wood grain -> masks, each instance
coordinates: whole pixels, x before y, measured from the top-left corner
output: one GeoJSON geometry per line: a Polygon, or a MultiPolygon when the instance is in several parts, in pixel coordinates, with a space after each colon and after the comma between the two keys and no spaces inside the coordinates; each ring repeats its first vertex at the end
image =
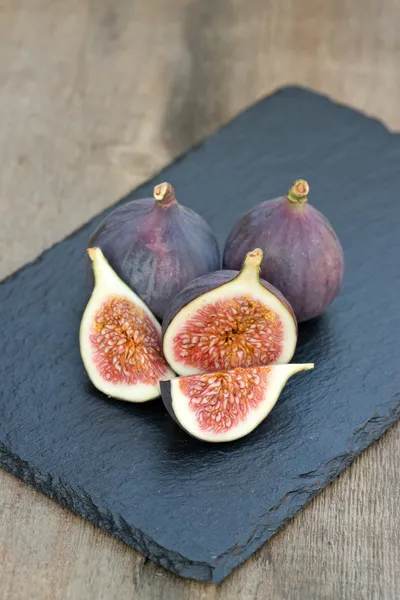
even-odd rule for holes
{"type": "MultiPolygon", "coordinates": [[[[150,0],[141,3],[130,0],[52,0],[0,0],[0,277],[7,275],[128,191],[173,158],[274,88],[287,83],[302,83],[384,120],[389,127],[400,130],[400,46],[398,42],[400,7],[399,0],[366,0],[362,4],[347,0],[287,0],[283,2],[255,0],[150,0]]],[[[102,598],[222,600],[226,598],[289,599],[396,599],[400,588],[400,425],[393,428],[274,538],[218,587],[178,579],[6,474],[0,472],[0,598],[7,600],[60,600],[102,598]]]]}

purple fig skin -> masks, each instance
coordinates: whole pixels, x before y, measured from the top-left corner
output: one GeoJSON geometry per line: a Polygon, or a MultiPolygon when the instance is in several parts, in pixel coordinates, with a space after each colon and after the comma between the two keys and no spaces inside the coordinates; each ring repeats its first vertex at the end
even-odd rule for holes
{"type": "MultiPolygon", "coordinates": [[[[169,325],[178,312],[196,298],[229,282],[236,278],[239,274],[239,270],[220,270],[200,277],[190,282],[173,300],[165,314],[162,324],[162,337],[163,337],[169,325]]],[[[280,291],[263,279],[260,279],[260,283],[269,291],[277,297],[293,316],[295,323],[294,311],[287,300],[280,291]]]]}
{"type": "Polygon", "coordinates": [[[261,267],[261,276],[282,292],[292,306],[298,322],[303,322],[322,314],[339,293],[344,273],[344,259],[342,247],[329,221],[316,209],[307,203],[308,185],[304,180],[297,180],[286,197],[270,200],[256,206],[242,217],[236,224],[229,235],[224,249],[223,260],[223,268],[236,269],[240,267],[247,252],[256,246],[263,250],[264,258],[261,267]]]}
{"type": "MultiPolygon", "coordinates": [[[[154,314],[161,320],[169,304],[179,291],[193,279],[220,268],[221,264],[218,243],[209,225],[194,211],[177,203],[172,186],[168,184],[161,184],[155,188],[153,199],[148,198],[129,202],[117,208],[102,221],[89,240],[89,247],[100,247],[104,255],[119,277],[140,296],[154,314]]],[[[90,261],[86,258],[86,271],[89,282],[93,286],[93,276],[90,261]]]]}
{"type": "MultiPolygon", "coordinates": [[[[171,380],[167,380],[165,381],[160,381],[161,398],[162,398],[164,405],[167,410],[169,414],[177,425],[181,426],[175,415],[175,413],[172,407],[171,380]]],[[[182,428],[186,431],[185,432],[189,434],[186,429],[182,428]]]]}

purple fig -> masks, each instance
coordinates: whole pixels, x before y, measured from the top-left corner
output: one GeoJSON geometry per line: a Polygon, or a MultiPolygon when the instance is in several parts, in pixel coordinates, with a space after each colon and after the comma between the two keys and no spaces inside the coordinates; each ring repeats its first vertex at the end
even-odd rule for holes
{"type": "Polygon", "coordinates": [[[303,322],[319,315],[327,308],[339,293],[344,273],[344,260],[342,247],[329,221],[317,210],[307,202],[309,187],[307,182],[301,179],[294,182],[286,197],[267,201],[256,206],[242,217],[236,224],[229,235],[224,249],[223,264],[224,269],[238,269],[248,251],[257,246],[263,250],[264,258],[261,268],[261,277],[273,285],[287,298],[293,309],[298,322],[303,322]]]}
{"type": "MultiPolygon", "coordinates": [[[[162,183],[154,188],[154,199],[149,198],[131,201],[117,208],[104,219],[90,238],[88,247],[99,247],[114,271],[145,303],[160,320],[175,295],[193,279],[220,268],[220,255],[217,241],[209,225],[194,211],[178,204],[172,186],[168,183],[162,183]]],[[[87,273],[93,286],[93,276],[90,262],[87,258],[87,273]]]]}
{"type": "Polygon", "coordinates": [[[173,370],[180,375],[188,375],[242,367],[247,367],[290,362],[295,350],[297,341],[297,325],[292,309],[282,294],[271,285],[259,278],[260,265],[264,254],[259,248],[247,254],[241,271],[218,271],[198,278],[190,283],[173,300],[164,318],[162,327],[164,356],[173,370]]]}

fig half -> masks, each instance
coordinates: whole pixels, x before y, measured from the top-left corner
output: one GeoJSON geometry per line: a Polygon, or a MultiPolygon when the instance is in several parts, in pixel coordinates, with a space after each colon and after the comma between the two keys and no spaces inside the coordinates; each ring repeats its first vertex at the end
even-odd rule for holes
{"type": "MultiPolygon", "coordinates": [[[[220,268],[221,264],[219,249],[214,233],[204,219],[193,210],[178,204],[173,187],[168,183],[161,183],[154,188],[154,198],[145,198],[131,201],[118,207],[105,217],[90,238],[89,247],[100,247],[111,266],[120,278],[137,293],[155,315],[161,320],[169,304],[177,293],[193,279],[220,268]]],[[[92,268],[87,259],[86,267],[88,279],[93,286],[92,268]]]]}
{"type": "Polygon", "coordinates": [[[180,375],[186,375],[242,367],[247,367],[289,362],[294,354],[297,341],[297,323],[290,305],[278,290],[259,277],[260,266],[263,256],[262,250],[256,249],[247,254],[241,271],[219,271],[196,279],[176,296],[167,312],[163,321],[163,349],[166,359],[174,371],[180,375]]]}
{"type": "Polygon", "coordinates": [[[174,374],[167,364],[163,356],[161,346],[161,328],[155,317],[144,303],[116,274],[106,260],[100,248],[89,248],[88,254],[92,262],[95,280],[95,286],[82,318],[80,330],[80,346],[81,356],[88,375],[95,387],[110,397],[133,402],[143,402],[160,396],[159,380],[172,378],[174,374]]]}
{"type": "Polygon", "coordinates": [[[163,401],[167,409],[176,422],[189,434],[199,439],[210,442],[227,442],[243,437],[252,431],[264,420],[278,400],[280,394],[288,379],[295,373],[313,368],[315,366],[311,363],[267,366],[251,368],[237,368],[232,370],[182,377],[160,382],[163,401]]]}

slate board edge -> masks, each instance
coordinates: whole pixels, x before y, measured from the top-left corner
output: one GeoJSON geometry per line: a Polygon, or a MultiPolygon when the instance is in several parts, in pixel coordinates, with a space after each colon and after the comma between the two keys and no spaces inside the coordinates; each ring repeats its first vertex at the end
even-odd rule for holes
{"type": "Polygon", "coordinates": [[[184,160],[187,155],[200,149],[206,141],[219,134],[224,130],[229,128],[233,123],[258,106],[268,102],[271,98],[292,91],[315,95],[330,104],[360,116],[361,115],[380,126],[389,136],[400,136],[400,132],[391,131],[382,120],[367,113],[335,100],[329,96],[325,94],[303,85],[294,84],[279,87],[274,90],[235,115],[223,125],[208,136],[198,142],[176,157],[169,163],[165,165],[159,170],[151,174],[147,179],[118,200],[114,202],[109,206],[91,217],[81,225],[63,238],[42,251],[37,257],[23,265],[0,281],[0,285],[7,283],[17,278],[19,274],[35,264],[40,262],[47,253],[60,244],[67,240],[72,239],[89,226],[94,220],[100,216],[105,216],[118,206],[128,201],[131,197],[133,193],[137,194],[153,180],[157,178],[162,178],[164,172],[174,165],[184,160]]]}
{"type": "Polygon", "coordinates": [[[67,508],[131,547],[155,563],[182,577],[206,582],[221,583],[235,568],[241,564],[266,542],[315,496],[322,491],[370,445],[381,437],[400,417],[400,395],[384,404],[385,412],[373,416],[360,427],[349,441],[348,451],[331,459],[326,463],[320,464],[316,470],[299,476],[304,479],[304,486],[288,493],[260,519],[245,546],[234,546],[215,559],[213,563],[195,562],[187,558],[159,545],[144,533],[131,526],[121,517],[116,521],[108,510],[95,505],[87,494],[83,490],[79,492],[65,485],[61,481],[55,482],[51,474],[42,472],[34,465],[29,463],[7,449],[5,445],[0,443],[0,467],[31,485],[62,506],[67,508]],[[287,511],[282,519],[278,514],[287,511]]]}

